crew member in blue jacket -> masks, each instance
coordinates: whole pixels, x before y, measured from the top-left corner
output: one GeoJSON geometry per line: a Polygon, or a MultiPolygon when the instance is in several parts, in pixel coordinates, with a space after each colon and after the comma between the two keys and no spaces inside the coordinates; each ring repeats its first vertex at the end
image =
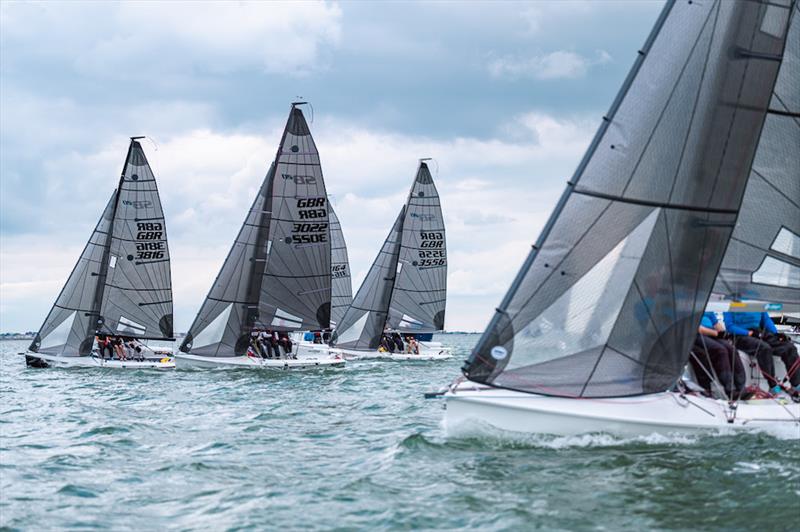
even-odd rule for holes
{"type": "Polygon", "coordinates": [[[698,333],[691,351],[693,355],[690,360],[698,383],[708,392],[712,392],[713,377],[716,377],[730,399],[737,399],[744,389],[746,381],[746,374],[745,369],[732,343],[726,339],[725,327],[717,318],[715,312],[704,312],[698,329],[698,333]]]}
{"type": "Polygon", "coordinates": [[[797,350],[790,338],[778,331],[767,312],[725,312],[724,317],[725,325],[729,333],[734,335],[734,345],[739,349],[756,358],[762,372],[765,376],[773,393],[778,393],[781,389],[780,384],[774,376],[775,371],[772,356],[779,356],[786,367],[794,396],[800,396],[800,363],[797,350]]]}

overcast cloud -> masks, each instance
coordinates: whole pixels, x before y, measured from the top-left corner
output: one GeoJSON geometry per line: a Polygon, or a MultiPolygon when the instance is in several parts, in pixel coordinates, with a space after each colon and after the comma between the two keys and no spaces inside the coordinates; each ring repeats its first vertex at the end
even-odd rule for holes
{"type": "Polygon", "coordinates": [[[342,221],[357,289],[408,191],[419,157],[433,157],[448,230],[449,282],[447,329],[480,330],[491,316],[583,153],[660,10],[662,2],[584,2],[522,3],[158,3],[2,2],[0,12],[0,331],[37,329],[73,265],[117,180],[130,135],[149,135],[144,146],[157,177],[166,213],[172,255],[176,330],[186,331],[220,266],[274,154],[292,100],[302,96],[313,104],[312,130],[321,154],[326,184],[342,221]]]}

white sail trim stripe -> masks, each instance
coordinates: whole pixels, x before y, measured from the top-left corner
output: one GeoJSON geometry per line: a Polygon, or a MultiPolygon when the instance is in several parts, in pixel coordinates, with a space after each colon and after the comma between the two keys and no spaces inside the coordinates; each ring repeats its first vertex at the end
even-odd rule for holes
{"type": "Polygon", "coordinates": [[[800,268],[796,266],[770,256],[767,256],[757,270],[752,273],[752,282],[756,283],[796,289],[800,289],[800,268]]]}
{"type": "Polygon", "coordinates": [[[214,344],[221,342],[227,324],[230,316],[233,304],[231,302],[227,307],[192,340],[192,347],[201,347],[214,344]]]}
{"type": "Polygon", "coordinates": [[[70,314],[54,329],[46,336],[41,339],[39,349],[46,349],[61,346],[66,344],[74,322],[77,312],[76,310],[70,314]]]}
{"type": "Polygon", "coordinates": [[[364,314],[350,327],[338,335],[337,340],[337,344],[343,344],[355,341],[360,338],[365,327],[368,318],[371,312],[364,312],[364,314]]]}
{"type": "Polygon", "coordinates": [[[788,256],[800,259],[800,236],[794,233],[785,227],[782,227],[770,247],[773,250],[788,256]]]}
{"type": "Polygon", "coordinates": [[[116,329],[119,333],[130,332],[139,335],[144,335],[146,332],[146,327],[134,321],[123,316],[120,316],[116,329]]]}
{"type": "Polygon", "coordinates": [[[271,323],[274,326],[287,327],[294,328],[298,328],[302,327],[303,323],[303,319],[278,308],[273,319],[271,323]]]}

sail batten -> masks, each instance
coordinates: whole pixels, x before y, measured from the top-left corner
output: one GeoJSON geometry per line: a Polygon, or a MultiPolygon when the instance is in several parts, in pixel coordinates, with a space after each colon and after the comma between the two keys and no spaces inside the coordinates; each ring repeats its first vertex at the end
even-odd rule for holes
{"type": "Polygon", "coordinates": [[[524,391],[554,395],[592,397],[623,396],[667,390],[680,375],[736,220],[762,128],[780,63],[762,59],[783,54],[784,35],[774,36],[774,20],[768,33],[759,27],[767,17],[776,18],[769,5],[718,1],[701,3],[668,3],[556,208],[463,370],[474,381],[524,391]],[[747,49],[748,54],[730,52],[747,49]]]}

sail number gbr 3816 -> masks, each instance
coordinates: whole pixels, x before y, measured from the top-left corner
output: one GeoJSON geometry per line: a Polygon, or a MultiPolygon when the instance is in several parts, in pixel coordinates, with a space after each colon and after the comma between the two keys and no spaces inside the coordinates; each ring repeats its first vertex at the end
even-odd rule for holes
{"type": "Polygon", "coordinates": [[[308,220],[308,222],[294,223],[292,227],[291,241],[295,244],[323,243],[328,241],[328,226],[327,219],[328,215],[326,201],[326,197],[318,197],[314,198],[297,198],[298,219],[303,220],[308,220]]]}
{"type": "Polygon", "coordinates": [[[145,260],[160,259],[164,258],[165,246],[165,242],[163,238],[164,233],[163,224],[160,222],[137,222],[136,245],[136,260],[145,260]]]}

